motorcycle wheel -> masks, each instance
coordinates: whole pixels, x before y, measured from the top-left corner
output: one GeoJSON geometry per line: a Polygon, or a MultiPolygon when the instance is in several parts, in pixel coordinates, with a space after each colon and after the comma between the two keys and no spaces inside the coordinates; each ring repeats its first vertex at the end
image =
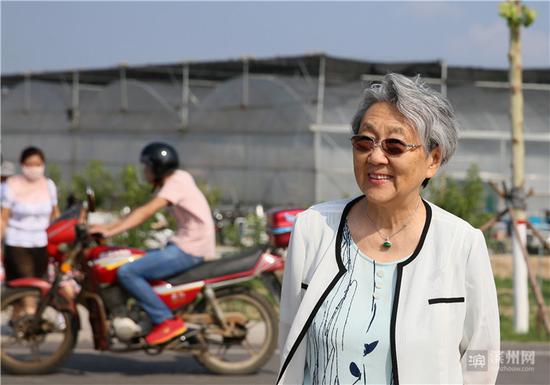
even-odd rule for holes
{"type": "Polygon", "coordinates": [[[228,328],[233,331],[230,336],[224,336],[221,329],[216,325],[207,328],[203,335],[207,345],[207,350],[195,355],[196,359],[211,371],[220,374],[248,374],[257,372],[271,357],[276,348],[278,335],[278,317],[273,307],[264,297],[253,292],[245,292],[243,293],[227,293],[217,294],[217,300],[226,317],[228,328]]]}
{"type": "Polygon", "coordinates": [[[33,326],[33,316],[22,314],[20,307],[21,300],[26,297],[34,297],[37,304],[40,298],[40,293],[37,289],[28,289],[14,290],[4,294],[1,300],[1,367],[12,374],[41,374],[50,372],[65,359],[75,346],[78,332],[74,316],[69,311],[60,311],[50,306],[46,307],[42,315],[39,326],[33,326]]]}

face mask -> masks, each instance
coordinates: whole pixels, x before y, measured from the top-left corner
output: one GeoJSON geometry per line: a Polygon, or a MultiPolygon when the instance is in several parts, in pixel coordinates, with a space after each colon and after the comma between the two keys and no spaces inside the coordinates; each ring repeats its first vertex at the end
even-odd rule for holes
{"type": "Polygon", "coordinates": [[[25,177],[31,181],[35,181],[39,179],[44,176],[45,170],[45,166],[41,165],[43,166],[22,166],[22,173],[25,177]]]}

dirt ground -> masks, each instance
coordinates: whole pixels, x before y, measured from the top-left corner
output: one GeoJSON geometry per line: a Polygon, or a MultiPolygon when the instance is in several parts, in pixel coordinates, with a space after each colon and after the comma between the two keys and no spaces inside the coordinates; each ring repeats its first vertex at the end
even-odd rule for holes
{"type": "MultiPolygon", "coordinates": [[[[512,254],[496,254],[491,256],[491,262],[494,275],[500,278],[512,278],[512,254]]],[[[536,276],[545,279],[550,279],[550,257],[546,257],[530,256],[529,265],[533,272],[535,272],[536,276]]]]}

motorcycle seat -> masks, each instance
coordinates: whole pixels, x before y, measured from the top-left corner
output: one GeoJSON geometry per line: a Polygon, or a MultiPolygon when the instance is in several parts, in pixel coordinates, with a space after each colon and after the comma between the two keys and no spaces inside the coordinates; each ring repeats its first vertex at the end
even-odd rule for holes
{"type": "Polygon", "coordinates": [[[263,251],[264,250],[256,248],[235,253],[232,253],[219,259],[202,263],[182,273],[175,275],[164,280],[173,285],[179,285],[227,275],[246,271],[252,269],[255,265],[263,251]]]}

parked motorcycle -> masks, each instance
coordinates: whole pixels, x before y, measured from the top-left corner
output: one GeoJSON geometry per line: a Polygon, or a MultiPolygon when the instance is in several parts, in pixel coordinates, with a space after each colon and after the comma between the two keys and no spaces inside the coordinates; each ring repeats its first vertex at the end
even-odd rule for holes
{"type": "MultiPolygon", "coordinates": [[[[71,353],[76,344],[81,322],[76,304],[84,305],[88,311],[95,350],[124,353],[135,351],[158,354],[166,350],[189,353],[212,372],[223,374],[246,374],[255,372],[265,364],[276,348],[278,329],[278,316],[275,304],[252,289],[248,282],[260,278],[277,301],[280,293],[280,273],[284,266],[283,254],[288,242],[289,226],[278,226],[285,231],[274,229],[274,246],[253,250],[199,265],[185,272],[163,280],[151,281],[154,291],[171,310],[185,321],[192,332],[159,346],[148,346],[144,338],[153,326],[150,319],[135,299],[131,298],[117,282],[117,268],[143,256],[145,251],[133,248],[108,246],[100,239],[87,231],[86,218],[95,206],[93,191],[87,190],[88,201],[67,211],[48,228],[48,252],[55,260],[55,274],[52,282],[35,278],[22,278],[7,282],[1,301],[2,321],[1,360],[2,368],[12,373],[23,374],[35,374],[50,372],[71,353]],[[37,308],[35,314],[25,314],[19,305],[24,297],[36,297],[37,308]],[[71,296],[64,283],[71,280],[75,281],[81,289],[77,296],[71,296]]],[[[287,213],[282,222],[272,223],[275,226],[293,218],[287,213]]]]}

